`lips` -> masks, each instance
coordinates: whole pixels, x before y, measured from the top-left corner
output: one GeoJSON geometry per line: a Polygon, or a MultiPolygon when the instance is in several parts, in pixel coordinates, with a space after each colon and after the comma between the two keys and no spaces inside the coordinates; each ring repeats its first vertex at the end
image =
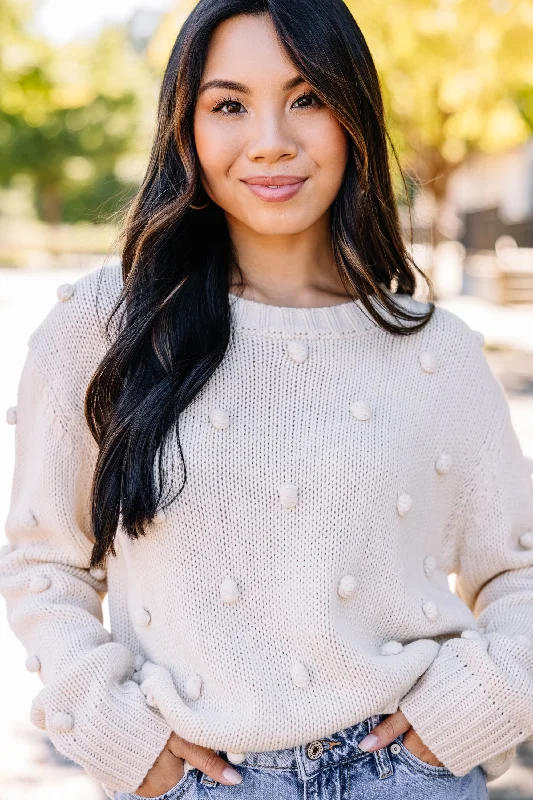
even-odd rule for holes
{"type": "Polygon", "coordinates": [[[296,185],[307,179],[299,176],[275,175],[276,176],[253,176],[242,180],[249,185],[272,186],[276,187],[281,186],[296,185]]]}
{"type": "Polygon", "coordinates": [[[297,194],[308,178],[297,176],[280,175],[268,176],[254,176],[243,180],[253,194],[265,201],[270,202],[277,202],[289,200],[297,194]]]}

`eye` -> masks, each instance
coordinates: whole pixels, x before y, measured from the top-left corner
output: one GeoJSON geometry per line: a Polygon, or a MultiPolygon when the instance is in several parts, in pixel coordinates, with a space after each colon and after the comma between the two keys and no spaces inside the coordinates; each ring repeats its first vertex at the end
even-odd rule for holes
{"type": "MultiPolygon", "coordinates": [[[[235,116],[243,113],[239,109],[245,109],[241,102],[231,97],[226,97],[219,101],[212,109],[213,114],[220,112],[226,116],[235,116]]],[[[322,102],[314,92],[307,92],[298,97],[292,105],[300,109],[309,108],[314,106],[321,106],[322,102]]]]}
{"type": "Polygon", "coordinates": [[[295,100],[293,105],[296,103],[298,108],[305,108],[312,107],[312,102],[305,102],[302,106],[301,101],[315,101],[315,105],[319,106],[323,104],[315,93],[311,92],[308,92],[303,94],[295,100]]]}
{"type": "Polygon", "coordinates": [[[235,111],[235,107],[239,107],[239,106],[243,108],[242,103],[234,98],[228,97],[222,99],[219,103],[212,108],[212,113],[222,112],[223,115],[235,115],[241,112],[235,111]],[[234,109],[232,111],[224,110],[225,107],[234,109]]]}

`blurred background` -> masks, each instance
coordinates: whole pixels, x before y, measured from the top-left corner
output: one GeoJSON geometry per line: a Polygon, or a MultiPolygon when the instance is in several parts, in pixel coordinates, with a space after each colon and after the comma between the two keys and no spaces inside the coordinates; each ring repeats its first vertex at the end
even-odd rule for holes
{"type": "MultiPolygon", "coordinates": [[[[394,166],[394,179],[406,237],[417,263],[434,282],[436,303],[451,310],[484,335],[487,358],[507,392],[514,423],[526,456],[533,457],[533,0],[360,0],[348,3],[369,43],[381,75],[391,137],[406,178],[412,214],[408,213],[406,191],[394,166]]],[[[132,197],[144,172],[155,121],[155,110],[162,73],[179,28],[194,3],[171,0],[92,0],[88,4],[62,0],[0,0],[0,329],[2,368],[0,395],[4,409],[14,404],[28,336],[56,301],[56,287],[102,265],[104,257],[118,258],[111,250],[120,211],[132,197]]],[[[99,786],[78,767],[57,753],[45,735],[28,721],[30,701],[41,687],[38,677],[24,670],[25,651],[12,634],[2,612],[0,626],[3,692],[0,728],[0,800],[104,800],[99,786]]],[[[491,799],[533,800],[533,739],[519,746],[516,762],[504,776],[489,784],[491,799]]],[[[7,516],[14,444],[13,427],[0,426],[0,518],[7,516]]]]}

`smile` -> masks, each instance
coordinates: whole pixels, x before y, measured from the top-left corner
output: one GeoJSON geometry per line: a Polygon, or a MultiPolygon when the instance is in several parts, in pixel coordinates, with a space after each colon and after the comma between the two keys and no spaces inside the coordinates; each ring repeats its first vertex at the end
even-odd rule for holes
{"type": "Polygon", "coordinates": [[[253,194],[265,201],[270,202],[280,202],[289,200],[295,196],[300,190],[308,178],[297,178],[287,177],[280,179],[276,176],[275,182],[268,183],[266,178],[247,179],[243,181],[253,194]]]}

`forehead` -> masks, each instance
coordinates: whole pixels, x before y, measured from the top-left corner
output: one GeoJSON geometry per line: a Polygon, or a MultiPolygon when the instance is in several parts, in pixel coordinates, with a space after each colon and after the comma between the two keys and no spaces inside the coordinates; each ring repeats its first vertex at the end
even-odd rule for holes
{"type": "Polygon", "coordinates": [[[269,13],[260,15],[238,15],[219,24],[212,35],[207,52],[203,75],[204,81],[215,78],[233,79],[252,86],[261,83],[277,84],[286,82],[288,78],[292,77],[298,73],[278,39],[269,13]]]}

